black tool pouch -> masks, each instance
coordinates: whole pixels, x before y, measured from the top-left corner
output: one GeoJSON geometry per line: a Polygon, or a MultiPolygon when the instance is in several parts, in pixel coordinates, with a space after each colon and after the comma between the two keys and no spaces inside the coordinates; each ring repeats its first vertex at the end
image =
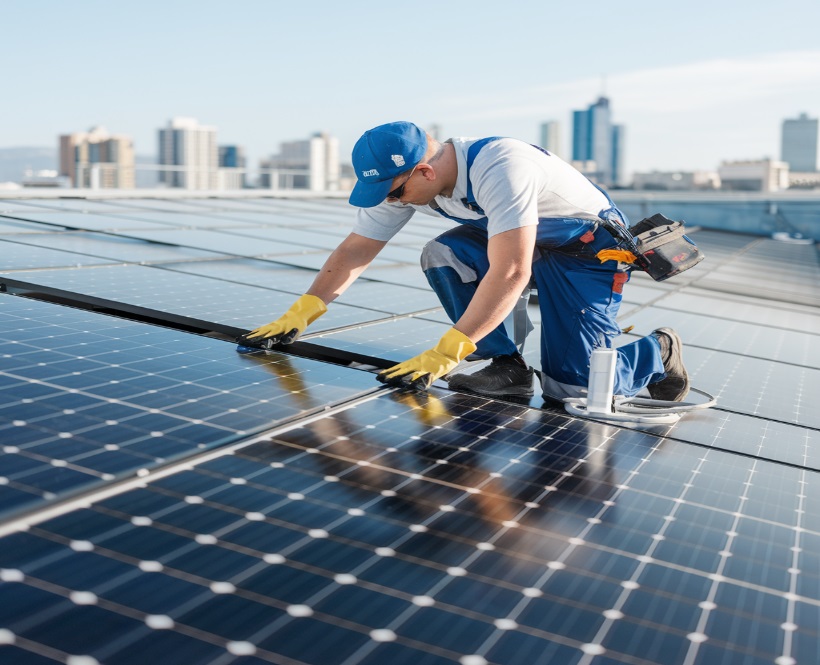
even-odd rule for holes
{"type": "Polygon", "coordinates": [[[704,259],[704,255],[700,252],[695,244],[685,235],[683,222],[670,220],[661,214],[657,214],[645,219],[628,230],[635,240],[636,250],[636,266],[648,273],[655,281],[663,281],[694,266],[704,259]]]}

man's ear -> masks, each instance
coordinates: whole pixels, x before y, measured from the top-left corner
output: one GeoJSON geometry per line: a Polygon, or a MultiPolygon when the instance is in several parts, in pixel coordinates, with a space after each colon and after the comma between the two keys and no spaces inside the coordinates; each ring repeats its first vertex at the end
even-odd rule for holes
{"type": "Polygon", "coordinates": [[[416,166],[416,171],[421,173],[426,180],[431,181],[436,180],[436,173],[434,167],[428,164],[420,164],[416,166]]]}

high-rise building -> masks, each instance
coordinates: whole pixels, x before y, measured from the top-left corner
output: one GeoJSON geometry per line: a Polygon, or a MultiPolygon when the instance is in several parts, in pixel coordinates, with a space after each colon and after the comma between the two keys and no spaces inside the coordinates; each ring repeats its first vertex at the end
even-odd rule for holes
{"type": "Polygon", "coordinates": [[[73,133],[59,136],[59,175],[67,177],[73,186],[75,181],[76,169],[76,147],[83,141],[88,134],[84,132],[75,132],[73,133]]]}
{"type": "Polygon", "coordinates": [[[260,186],[273,189],[305,189],[317,192],[339,190],[340,169],[338,139],[326,133],[316,133],[309,139],[281,143],[279,154],[271,156],[270,160],[263,160],[260,165],[260,186]]]}
{"type": "Polygon", "coordinates": [[[766,158],[759,160],[723,161],[718,170],[722,190],[733,191],[753,191],[772,192],[787,189],[789,185],[789,164],[783,161],[777,161],[766,158]]]}
{"type": "Polygon", "coordinates": [[[167,167],[161,170],[159,180],[168,186],[194,190],[210,190],[218,188],[218,157],[215,127],[199,125],[195,118],[175,117],[169,122],[168,127],[159,129],[159,165],[167,167]]]}
{"type": "Polygon", "coordinates": [[[218,146],[218,189],[240,189],[245,187],[246,183],[246,160],[244,150],[241,146],[231,145],[218,146]]]}
{"type": "Polygon", "coordinates": [[[809,118],[806,113],[801,113],[799,117],[794,119],[785,119],[782,124],[781,160],[788,163],[791,171],[798,172],[814,172],[818,170],[818,118],[809,118]]]}
{"type": "Polygon", "coordinates": [[[594,162],[594,171],[585,173],[603,186],[610,186],[619,184],[623,178],[623,164],[625,127],[612,124],[609,98],[601,97],[585,110],[577,110],[573,112],[573,138],[572,161],[577,162],[594,162]]]}
{"type": "Polygon", "coordinates": [[[543,148],[551,153],[561,157],[562,155],[560,136],[561,127],[559,121],[547,121],[540,124],[540,136],[539,145],[543,148]]]}
{"type": "Polygon", "coordinates": [[[73,186],[95,189],[106,188],[130,189],[135,187],[134,152],[132,138],[122,135],[112,135],[103,127],[95,127],[87,132],[78,132],[59,136],[60,168],[60,175],[69,178],[73,186]]]}

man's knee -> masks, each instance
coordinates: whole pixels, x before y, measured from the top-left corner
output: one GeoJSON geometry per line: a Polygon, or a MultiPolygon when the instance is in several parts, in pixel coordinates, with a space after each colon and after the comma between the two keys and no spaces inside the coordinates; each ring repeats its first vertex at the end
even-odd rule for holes
{"type": "Polygon", "coordinates": [[[475,270],[457,257],[452,248],[436,239],[426,243],[421,253],[420,261],[422,269],[425,273],[434,268],[450,268],[456,272],[463,283],[475,282],[478,276],[475,270]]]}

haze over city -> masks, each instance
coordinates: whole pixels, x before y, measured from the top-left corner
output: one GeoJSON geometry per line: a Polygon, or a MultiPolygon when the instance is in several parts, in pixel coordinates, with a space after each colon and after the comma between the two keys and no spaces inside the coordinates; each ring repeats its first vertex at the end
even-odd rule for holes
{"type": "Polygon", "coordinates": [[[218,2],[148,2],[126,6],[87,0],[69,5],[54,1],[34,3],[12,2],[5,7],[2,55],[6,96],[0,127],[0,148],[28,146],[55,148],[58,135],[99,125],[133,137],[137,154],[156,155],[158,129],[173,116],[188,115],[219,128],[219,142],[245,146],[249,166],[277,151],[280,143],[326,130],[339,138],[343,162],[363,129],[398,118],[440,127],[443,135],[508,135],[536,142],[541,121],[556,120],[562,124],[563,142],[568,148],[572,109],[584,108],[604,92],[611,99],[613,119],[627,128],[626,170],[715,168],[723,159],[778,158],[781,120],[801,113],[820,114],[820,53],[815,34],[820,5],[811,0],[786,0],[777,5],[731,2],[666,6],[648,2],[563,4],[508,2],[502,8],[461,1],[440,3],[426,1],[390,6],[361,3],[310,2],[287,4],[253,1],[230,7],[218,2]]]}

